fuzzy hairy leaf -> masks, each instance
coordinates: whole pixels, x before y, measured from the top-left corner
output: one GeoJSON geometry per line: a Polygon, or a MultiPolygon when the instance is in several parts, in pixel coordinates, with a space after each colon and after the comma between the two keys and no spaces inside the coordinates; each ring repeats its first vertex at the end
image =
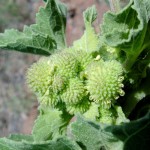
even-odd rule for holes
{"type": "Polygon", "coordinates": [[[14,50],[22,52],[32,53],[35,54],[48,55],[54,51],[54,50],[63,48],[66,46],[65,35],[66,15],[66,8],[63,4],[58,1],[52,0],[48,0],[46,5],[45,8],[40,8],[39,13],[37,13],[36,20],[36,24],[34,24],[30,26],[25,26],[23,32],[19,32],[19,31],[13,29],[9,30],[7,30],[3,33],[0,34],[0,48],[8,50],[14,50]]]}
{"type": "Polygon", "coordinates": [[[60,135],[61,135],[61,127],[64,126],[65,123],[63,119],[61,118],[62,112],[55,109],[50,108],[46,107],[43,107],[41,110],[41,114],[40,114],[35,122],[35,123],[32,133],[35,141],[45,141],[50,140],[56,138],[60,135]]]}
{"type": "Polygon", "coordinates": [[[106,132],[105,130],[105,126],[102,124],[99,125],[99,124],[93,122],[89,122],[85,120],[79,116],[77,117],[77,122],[72,123],[71,128],[71,132],[76,141],[80,141],[84,146],[88,150],[101,150],[99,149],[108,150],[122,150],[123,146],[123,143],[121,141],[114,137],[112,133],[110,132],[106,132]]]}
{"type": "Polygon", "coordinates": [[[149,112],[146,116],[138,120],[127,123],[122,123],[122,125],[118,125],[110,126],[104,124],[100,124],[92,122],[89,122],[85,120],[79,116],[77,116],[77,121],[71,124],[71,131],[76,141],[80,141],[84,146],[88,150],[101,150],[99,149],[108,150],[149,150],[150,134],[150,114],[149,112]]]}
{"type": "Polygon", "coordinates": [[[150,136],[150,111],[146,116],[142,118],[135,121],[131,121],[130,123],[126,123],[119,126],[113,126],[106,128],[106,131],[112,132],[115,137],[116,137],[124,143],[123,150],[149,150],[150,136]]]}
{"type": "Polygon", "coordinates": [[[97,18],[97,14],[95,6],[93,6],[89,8],[84,12],[83,16],[84,14],[84,18],[85,28],[84,34],[81,38],[81,39],[78,40],[73,43],[73,48],[77,50],[82,50],[87,52],[91,52],[96,51],[99,49],[99,41],[98,37],[95,32],[93,27],[92,26],[93,21],[97,18]]]}
{"type": "Polygon", "coordinates": [[[53,141],[39,142],[37,143],[33,141],[32,136],[18,135],[14,135],[16,136],[11,136],[7,138],[1,138],[0,141],[0,146],[1,150],[81,150],[79,146],[73,141],[70,140],[66,138],[58,138],[57,140],[53,141]],[[29,140],[26,140],[27,139],[29,140]]]}
{"type": "Polygon", "coordinates": [[[150,36],[149,31],[148,33],[147,31],[148,27],[148,23],[150,16],[150,1],[148,0],[130,0],[130,2],[127,6],[127,7],[122,10],[118,13],[116,14],[109,12],[104,15],[104,21],[101,27],[102,31],[102,34],[104,38],[105,43],[113,47],[117,47],[119,56],[118,56],[121,61],[123,61],[124,65],[127,70],[130,70],[137,58],[145,48],[149,47],[149,41],[145,40],[145,37],[150,36]],[[149,35],[148,35],[145,34],[149,34],[149,35]]]}

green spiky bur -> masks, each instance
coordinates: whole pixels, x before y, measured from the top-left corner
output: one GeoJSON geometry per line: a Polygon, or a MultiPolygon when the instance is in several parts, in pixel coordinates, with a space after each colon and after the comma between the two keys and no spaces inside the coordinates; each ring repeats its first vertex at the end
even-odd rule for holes
{"type": "Polygon", "coordinates": [[[57,74],[64,76],[68,78],[76,77],[78,72],[79,67],[79,63],[75,56],[72,54],[68,52],[62,51],[61,53],[57,53],[51,56],[51,58],[53,61],[53,62],[57,69],[57,74]]]}
{"type": "Polygon", "coordinates": [[[50,67],[48,62],[48,58],[44,58],[43,60],[43,58],[38,61],[38,62],[33,64],[31,68],[28,70],[27,75],[27,82],[31,88],[34,92],[39,94],[40,96],[44,95],[50,86],[51,86],[54,72],[54,66],[50,65],[52,66],[50,67]]]}
{"type": "Polygon", "coordinates": [[[61,97],[61,100],[67,103],[69,103],[69,101],[74,104],[75,103],[81,100],[86,94],[83,82],[82,80],[75,78],[80,75],[79,69],[81,68],[79,62],[75,54],[63,51],[62,52],[54,54],[50,57],[41,59],[38,63],[34,64],[29,70],[27,74],[27,80],[30,86],[33,90],[38,96],[40,100],[40,102],[47,104],[53,105],[57,103],[58,100],[59,102],[61,97]]]}
{"type": "Polygon", "coordinates": [[[122,67],[120,63],[114,60],[105,62],[102,60],[94,61],[96,62],[91,63],[87,69],[86,73],[87,75],[87,90],[89,91],[90,95],[90,99],[101,105],[106,108],[110,108],[111,106],[115,101],[115,100],[119,98],[119,96],[123,96],[124,95],[124,91],[122,90],[123,86],[122,81],[123,81],[123,77],[122,75],[123,71],[122,67]]]}
{"type": "Polygon", "coordinates": [[[84,71],[89,64],[93,61],[93,58],[92,53],[81,50],[76,49],[72,48],[67,48],[69,49],[65,49],[65,52],[70,53],[77,59],[79,63],[79,67],[80,71],[84,71]]]}
{"type": "Polygon", "coordinates": [[[119,96],[124,94],[123,89],[122,91],[123,85],[122,83],[123,79],[123,70],[121,64],[115,60],[107,61],[103,61],[100,55],[94,57],[92,53],[88,53],[85,51],[71,50],[73,51],[64,50],[51,56],[47,58],[42,59],[31,67],[28,72],[27,76],[28,82],[33,91],[37,93],[40,102],[51,106],[55,108],[62,108],[58,104],[64,103],[67,111],[71,114],[74,114],[78,112],[83,113],[88,113],[92,112],[92,108],[94,105],[109,110],[110,107],[115,104],[116,100],[119,96]]]}
{"type": "Polygon", "coordinates": [[[68,104],[66,105],[67,111],[71,114],[75,114],[80,112],[82,114],[88,111],[90,107],[91,103],[89,100],[88,96],[85,96],[79,103],[75,104],[68,104]]]}
{"type": "Polygon", "coordinates": [[[83,83],[80,79],[76,78],[71,78],[69,81],[68,85],[65,91],[63,92],[61,97],[64,102],[66,102],[66,104],[76,104],[80,102],[86,95],[86,91],[83,83]]]}
{"type": "Polygon", "coordinates": [[[67,86],[68,79],[66,77],[59,75],[54,75],[52,85],[53,92],[58,93],[62,91],[64,89],[65,89],[66,84],[67,86]]]}

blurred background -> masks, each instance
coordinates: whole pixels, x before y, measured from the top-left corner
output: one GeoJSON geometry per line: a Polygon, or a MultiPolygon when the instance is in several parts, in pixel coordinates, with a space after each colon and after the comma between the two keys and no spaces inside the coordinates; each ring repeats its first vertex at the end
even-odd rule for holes
{"type": "MultiPolygon", "coordinates": [[[[36,118],[38,113],[37,110],[38,104],[35,95],[31,92],[26,83],[25,78],[26,73],[27,69],[31,66],[33,62],[36,62],[39,58],[39,56],[35,55],[21,53],[13,51],[8,51],[0,50],[0,137],[6,136],[11,133],[19,133],[30,134],[31,132],[34,121],[36,118]]],[[[5,28],[6,29],[14,28],[22,31],[24,25],[29,25],[35,23],[35,15],[39,8],[39,7],[44,5],[44,2],[41,0],[0,0],[0,32],[4,32],[5,28]]],[[[108,0],[61,0],[63,3],[64,1],[68,8],[67,25],[66,31],[67,41],[68,45],[71,45],[73,41],[81,37],[83,33],[84,29],[84,25],[82,15],[83,11],[89,6],[96,5],[98,13],[98,18],[94,24],[98,33],[99,29],[99,25],[102,21],[102,17],[104,13],[110,9],[109,5],[108,0]]],[[[121,3],[123,7],[129,0],[122,0],[121,3]]]]}

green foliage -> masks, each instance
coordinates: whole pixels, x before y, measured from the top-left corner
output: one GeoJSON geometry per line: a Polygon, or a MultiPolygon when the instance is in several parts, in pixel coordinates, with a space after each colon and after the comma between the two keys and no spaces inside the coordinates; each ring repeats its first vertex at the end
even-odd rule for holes
{"type": "MultiPolygon", "coordinates": [[[[77,112],[83,113],[88,111],[92,102],[99,105],[101,111],[106,108],[107,109],[111,108],[111,106],[115,104],[120,95],[123,96],[125,92],[122,90],[123,86],[122,82],[124,78],[123,75],[123,70],[122,66],[118,61],[114,60],[108,61],[104,61],[99,54],[94,54],[99,52],[96,50],[99,49],[99,45],[94,39],[89,43],[91,44],[88,49],[81,48],[77,49],[76,45],[68,49],[55,53],[51,56],[47,58],[44,58],[37,63],[32,66],[29,70],[27,76],[28,82],[31,88],[37,95],[41,104],[46,104],[52,107],[60,109],[62,103],[65,103],[66,110],[71,114],[75,114],[77,112]],[[95,46],[94,50],[91,45],[95,46]]],[[[84,12],[85,25],[89,27],[85,32],[87,32],[92,29],[91,24],[96,16],[96,11],[94,6],[84,12]]],[[[89,38],[91,34],[95,36],[97,42],[98,38],[94,32],[89,32],[89,38]]],[[[82,39],[77,42],[82,45],[82,39]]],[[[95,118],[95,116],[92,117],[95,118]]]]}
{"type": "Polygon", "coordinates": [[[58,138],[60,135],[64,135],[65,137],[67,129],[67,124],[68,126],[70,119],[73,117],[65,112],[62,113],[62,112],[56,109],[51,108],[46,106],[43,106],[39,108],[40,112],[40,114],[35,122],[35,124],[33,128],[32,133],[34,141],[38,142],[43,141],[53,140],[58,138]]]}
{"type": "Polygon", "coordinates": [[[45,107],[41,110],[41,114],[38,117],[38,118],[35,123],[32,133],[33,136],[35,141],[45,141],[53,139],[59,135],[59,128],[64,125],[64,123],[61,117],[61,112],[57,110],[54,110],[49,108],[49,109],[45,107]]]}
{"type": "Polygon", "coordinates": [[[73,47],[76,50],[83,50],[87,52],[91,52],[96,51],[99,49],[99,42],[98,35],[96,35],[93,27],[91,26],[93,22],[97,17],[97,14],[96,9],[94,6],[90,8],[85,11],[83,15],[84,15],[84,20],[86,31],[85,29],[84,34],[81,38],[81,39],[74,42],[73,47]]]}
{"type": "Polygon", "coordinates": [[[84,145],[85,149],[90,150],[97,150],[101,149],[108,150],[147,150],[149,149],[150,136],[149,131],[150,133],[149,123],[150,125],[150,113],[148,113],[145,117],[135,121],[129,123],[125,123],[121,125],[115,126],[110,126],[102,124],[98,124],[94,122],[87,121],[82,118],[79,116],[77,117],[77,121],[71,124],[71,132],[76,141],[79,141],[84,145]]]}
{"type": "Polygon", "coordinates": [[[150,130],[149,126],[150,122],[150,113],[149,113],[142,118],[138,120],[130,122],[131,123],[126,123],[122,125],[118,126],[114,126],[108,127],[107,128],[108,133],[111,129],[111,131],[115,137],[116,137],[120,140],[123,141],[124,145],[124,150],[132,149],[134,150],[138,149],[140,150],[144,149],[147,150],[149,149],[150,135],[148,134],[150,130]]]}
{"type": "MultiPolygon", "coordinates": [[[[150,79],[150,70],[148,69],[150,69],[148,66],[147,73],[147,77],[145,78],[144,79],[139,85],[138,87],[131,92],[129,92],[126,96],[125,95],[126,99],[123,109],[124,107],[124,111],[125,111],[127,116],[131,113],[136,106],[136,104],[146,98],[150,99],[149,98],[150,92],[150,85],[149,87],[150,79]]],[[[138,112],[140,111],[139,109],[138,112]]],[[[137,115],[136,113],[135,116],[137,115]]],[[[147,104],[146,106],[148,106],[147,104]]]]}
{"type": "Polygon", "coordinates": [[[150,1],[146,0],[130,0],[129,4],[122,10],[116,13],[109,12],[104,15],[104,21],[101,26],[102,32],[100,35],[95,33],[92,23],[96,19],[97,15],[95,7],[88,8],[84,13],[85,30],[83,36],[78,40],[74,42],[72,47],[66,48],[64,35],[65,29],[65,22],[66,10],[64,5],[57,0],[46,0],[46,8],[41,8],[37,16],[36,24],[25,28],[23,33],[14,30],[10,30],[0,35],[1,39],[0,44],[2,48],[12,48],[24,52],[28,52],[45,55],[54,52],[51,56],[42,58],[29,69],[27,75],[27,82],[31,88],[36,94],[40,104],[40,114],[35,123],[33,130],[32,136],[24,136],[18,135],[0,139],[0,145],[3,150],[8,150],[15,149],[19,150],[38,149],[78,150],[82,149],[93,150],[128,150],[132,149],[141,150],[149,150],[148,146],[150,141],[149,131],[150,121],[150,112],[144,117],[135,121],[131,121],[127,118],[138,102],[145,98],[149,99],[149,83],[150,79],[149,60],[149,46],[150,32],[149,28],[150,10],[150,1]],[[10,35],[15,35],[15,38],[10,35]],[[75,114],[80,113],[80,115],[75,114]]]}
{"type": "Polygon", "coordinates": [[[90,150],[97,150],[101,149],[108,150],[119,150],[123,149],[123,142],[117,139],[111,132],[107,132],[106,128],[107,126],[108,125],[98,124],[94,122],[89,122],[85,120],[79,116],[77,117],[77,121],[71,124],[71,133],[73,134],[76,141],[79,141],[84,145],[85,149],[90,150]]]}
{"type": "Polygon", "coordinates": [[[70,129],[73,136],[71,142],[69,139],[61,137],[51,141],[46,141],[36,142],[34,141],[32,136],[22,135],[13,135],[7,138],[1,138],[0,141],[0,145],[3,150],[9,150],[13,149],[20,150],[26,150],[31,149],[35,150],[39,149],[40,150],[54,149],[61,150],[65,149],[66,150],[82,150],[80,149],[95,150],[103,149],[108,150],[122,150],[120,149],[127,150],[131,149],[134,150],[143,150],[141,149],[147,150],[149,149],[150,135],[146,133],[149,132],[150,115],[149,112],[146,116],[138,120],[134,121],[130,123],[125,123],[121,125],[114,126],[110,126],[103,124],[99,124],[95,122],[86,121],[86,120],[79,116],[77,116],[77,121],[71,124],[70,129]],[[74,141],[80,141],[79,145],[74,141]]]}
{"type": "Polygon", "coordinates": [[[143,50],[148,48],[149,50],[149,40],[147,40],[149,36],[149,32],[147,32],[148,28],[149,28],[148,24],[150,15],[150,5],[149,0],[130,0],[130,3],[123,10],[116,14],[111,13],[109,12],[104,15],[104,21],[101,27],[103,36],[104,36],[104,40],[108,45],[113,47],[117,47],[118,59],[122,60],[124,65],[127,70],[130,70],[136,61],[138,57],[142,52],[143,50]],[[121,55],[125,54],[124,55],[124,56],[121,55]]]}
{"type": "Polygon", "coordinates": [[[38,13],[36,17],[36,24],[29,26],[31,27],[25,26],[23,32],[19,32],[19,31],[13,29],[9,30],[6,30],[4,34],[0,34],[0,48],[12,50],[16,50],[18,51],[30,53],[44,55],[48,55],[54,51],[54,50],[64,48],[66,45],[64,34],[65,34],[66,14],[66,7],[61,3],[57,1],[54,0],[48,1],[45,8],[41,8],[38,13]]]}
{"type": "Polygon", "coordinates": [[[18,135],[12,136],[7,137],[9,138],[1,138],[0,141],[0,146],[2,150],[52,150],[50,149],[59,150],[81,150],[81,148],[73,141],[72,141],[65,137],[63,139],[62,137],[57,139],[58,140],[42,142],[37,142],[33,141],[33,140],[32,136],[18,135]]]}

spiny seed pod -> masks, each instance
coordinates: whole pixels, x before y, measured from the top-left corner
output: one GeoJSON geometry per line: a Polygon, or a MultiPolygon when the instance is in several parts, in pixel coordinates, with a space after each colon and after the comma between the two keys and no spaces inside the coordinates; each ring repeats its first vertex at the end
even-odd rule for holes
{"type": "Polygon", "coordinates": [[[90,99],[98,103],[100,103],[100,105],[104,107],[109,108],[111,107],[111,104],[115,102],[114,100],[124,95],[124,91],[122,90],[123,84],[122,85],[123,77],[122,75],[123,71],[122,67],[120,63],[114,60],[105,62],[101,60],[100,61],[96,61],[93,63],[91,63],[87,70],[87,90],[89,91],[90,95],[90,99]]]}
{"type": "Polygon", "coordinates": [[[68,81],[66,77],[59,75],[54,75],[52,83],[52,88],[54,93],[58,93],[63,91],[66,87],[66,86],[68,83],[68,81]]]}
{"type": "Polygon", "coordinates": [[[55,107],[60,100],[58,95],[55,93],[50,89],[48,89],[44,95],[40,97],[41,96],[38,97],[40,102],[42,103],[40,104],[43,104],[47,106],[50,106],[55,107]]]}
{"type": "Polygon", "coordinates": [[[54,67],[52,66],[50,67],[48,63],[48,58],[42,58],[42,59],[37,62],[38,63],[33,64],[31,68],[29,70],[28,68],[27,77],[27,82],[31,88],[35,93],[38,93],[38,95],[43,96],[49,88],[51,86],[54,72],[54,67]]]}
{"type": "Polygon", "coordinates": [[[62,94],[61,96],[62,100],[63,101],[67,104],[76,104],[80,102],[83,98],[85,95],[86,97],[86,90],[82,81],[78,78],[71,78],[69,81],[68,85],[66,89],[62,94]]]}
{"type": "Polygon", "coordinates": [[[75,58],[73,54],[65,52],[62,52],[55,54],[51,56],[52,61],[53,60],[55,67],[56,65],[57,70],[57,74],[70,78],[75,77],[77,76],[79,67],[79,63],[77,59],[75,58]]]}
{"type": "Polygon", "coordinates": [[[84,113],[90,108],[91,103],[89,101],[88,97],[86,96],[78,103],[73,105],[72,103],[72,105],[70,104],[71,105],[67,104],[66,106],[67,110],[70,114],[74,114],[79,112],[83,114],[84,113]]]}
{"type": "Polygon", "coordinates": [[[93,58],[91,53],[88,53],[84,51],[77,51],[77,49],[74,53],[77,59],[80,63],[80,71],[84,71],[88,65],[89,64],[93,61],[93,58]]]}
{"type": "Polygon", "coordinates": [[[111,106],[119,96],[124,94],[122,80],[123,82],[123,71],[122,67],[120,63],[114,60],[110,61],[103,61],[99,55],[95,58],[93,58],[92,54],[84,52],[79,52],[76,50],[73,52],[63,51],[59,53],[54,54],[50,57],[41,59],[41,60],[32,66],[29,70],[27,74],[27,80],[30,86],[37,95],[41,103],[57,108],[61,108],[60,103],[64,103],[68,112],[72,114],[76,112],[84,113],[90,109],[91,102],[96,103],[100,106],[104,108],[110,108],[111,106]]]}
{"type": "Polygon", "coordinates": [[[85,69],[89,63],[90,63],[94,60],[92,55],[93,54],[85,51],[72,49],[70,48],[68,49],[66,49],[65,52],[70,53],[73,55],[74,55],[74,56],[78,61],[80,64],[80,71],[86,70],[85,69]]]}

